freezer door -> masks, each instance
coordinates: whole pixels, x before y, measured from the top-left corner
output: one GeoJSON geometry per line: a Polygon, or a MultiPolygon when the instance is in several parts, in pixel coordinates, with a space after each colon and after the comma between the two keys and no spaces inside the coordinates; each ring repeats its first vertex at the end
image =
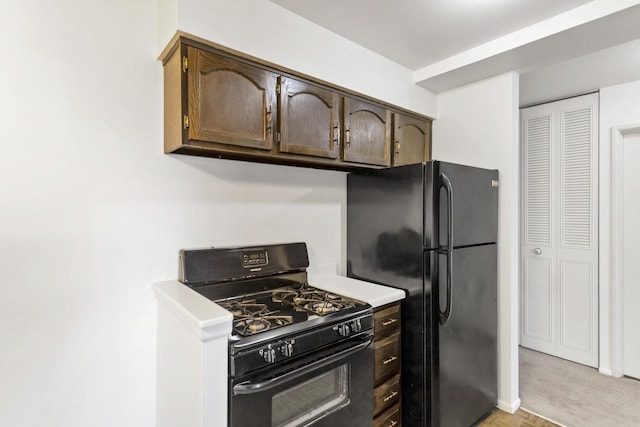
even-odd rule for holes
{"type": "MultiPolygon", "coordinates": [[[[439,245],[433,246],[432,242],[425,241],[425,247],[437,247],[449,249],[449,236],[453,235],[453,247],[457,247],[496,242],[498,225],[498,171],[442,162],[434,162],[433,173],[435,200],[433,209],[425,208],[425,227],[429,226],[429,222],[437,224],[439,229],[437,234],[439,245]],[[434,212],[436,219],[428,219],[429,212],[434,212]]],[[[425,198],[427,204],[430,198],[425,198]]],[[[425,238],[429,235],[425,232],[425,238]]]]}
{"type": "Polygon", "coordinates": [[[389,169],[351,173],[347,177],[347,272],[349,276],[357,279],[366,280],[406,290],[411,295],[423,295],[422,283],[423,201],[423,169],[421,164],[389,169]]]}
{"type": "Polygon", "coordinates": [[[449,253],[444,252],[438,253],[438,284],[435,288],[434,302],[439,312],[444,312],[446,307],[450,306],[450,314],[447,319],[440,318],[435,327],[436,339],[432,388],[434,426],[461,427],[471,425],[495,406],[497,401],[497,251],[495,244],[453,250],[449,253]],[[447,259],[450,255],[452,267],[450,295],[447,300],[447,259]]]}

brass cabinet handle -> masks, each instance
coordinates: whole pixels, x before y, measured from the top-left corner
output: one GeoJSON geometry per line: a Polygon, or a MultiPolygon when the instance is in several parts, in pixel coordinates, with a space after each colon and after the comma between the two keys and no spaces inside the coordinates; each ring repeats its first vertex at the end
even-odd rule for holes
{"type": "Polygon", "coordinates": [[[390,395],[384,398],[383,401],[386,402],[392,399],[396,396],[398,395],[398,393],[397,391],[393,391],[390,395]]]}
{"type": "Polygon", "coordinates": [[[383,321],[382,323],[382,326],[388,326],[398,321],[397,320],[396,318],[395,318],[393,318],[387,321],[383,321]]]}
{"type": "Polygon", "coordinates": [[[400,152],[400,143],[397,139],[395,142],[396,148],[396,154],[399,154],[400,152]]]}
{"type": "Polygon", "coordinates": [[[350,128],[349,126],[346,130],[346,144],[350,144],[350,128]]]}
{"type": "Polygon", "coordinates": [[[266,111],[267,125],[267,130],[270,135],[272,131],[272,108],[270,105],[269,107],[266,111]]]}
{"type": "Polygon", "coordinates": [[[383,365],[386,365],[396,360],[398,358],[395,356],[394,356],[390,357],[390,358],[383,361],[383,365]]]}

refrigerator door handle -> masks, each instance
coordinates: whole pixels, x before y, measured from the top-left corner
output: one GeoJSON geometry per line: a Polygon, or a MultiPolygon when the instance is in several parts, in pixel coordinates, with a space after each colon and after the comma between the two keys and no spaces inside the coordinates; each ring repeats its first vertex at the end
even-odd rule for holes
{"type": "Polygon", "coordinates": [[[446,303],[445,310],[442,312],[438,306],[439,314],[439,321],[440,325],[444,325],[448,320],[451,314],[452,304],[452,261],[453,239],[453,191],[451,183],[449,179],[445,174],[441,173],[440,178],[447,196],[447,247],[446,251],[447,263],[446,303]]]}
{"type": "Polygon", "coordinates": [[[451,314],[452,304],[452,283],[451,279],[452,269],[452,253],[448,251],[443,253],[447,256],[447,268],[446,291],[446,305],[444,311],[440,310],[440,306],[438,304],[439,318],[439,324],[444,325],[449,319],[451,314]]]}
{"type": "Polygon", "coordinates": [[[447,251],[453,250],[453,189],[451,183],[449,179],[445,174],[441,173],[440,175],[440,179],[443,185],[441,187],[445,189],[447,200],[447,251]]]}

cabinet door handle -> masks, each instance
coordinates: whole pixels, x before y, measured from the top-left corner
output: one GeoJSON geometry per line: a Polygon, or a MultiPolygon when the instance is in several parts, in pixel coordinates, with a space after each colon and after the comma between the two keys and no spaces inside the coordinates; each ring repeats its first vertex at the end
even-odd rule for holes
{"type": "Polygon", "coordinates": [[[390,420],[390,422],[389,427],[395,427],[398,423],[398,422],[394,420],[390,420]]]}
{"type": "Polygon", "coordinates": [[[267,131],[270,135],[272,132],[272,108],[270,105],[269,107],[266,111],[267,127],[267,131]]]}
{"type": "Polygon", "coordinates": [[[395,318],[393,318],[382,322],[382,326],[388,326],[398,321],[397,320],[396,318],[395,318]]]}
{"type": "Polygon", "coordinates": [[[401,153],[400,152],[400,143],[397,139],[395,142],[396,149],[395,152],[397,154],[401,153]]]}
{"type": "Polygon", "coordinates": [[[385,402],[387,402],[392,399],[396,396],[397,396],[398,392],[397,391],[393,391],[393,392],[382,400],[385,402]]]}
{"type": "Polygon", "coordinates": [[[339,142],[339,131],[340,129],[338,124],[335,124],[333,128],[333,141],[336,146],[339,142]]]}
{"type": "Polygon", "coordinates": [[[395,356],[394,356],[390,357],[390,358],[383,361],[383,365],[386,365],[396,360],[398,358],[395,356]]]}
{"type": "Polygon", "coordinates": [[[346,130],[346,144],[349,145],[350,143],[350,130],[349,126],[346,130]]]}

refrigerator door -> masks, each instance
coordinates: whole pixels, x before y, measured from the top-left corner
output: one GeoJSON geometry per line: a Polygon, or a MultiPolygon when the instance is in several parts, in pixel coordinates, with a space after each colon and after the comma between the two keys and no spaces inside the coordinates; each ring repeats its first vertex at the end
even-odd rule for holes
{"type": "Polygon", "coordinates": [[[436,196],[433,201],[434,206],[429,206],[432,200],[429,193],[425,199],[425,230],[433,224],[438,227],[437,233],[425,233],[425,247],[451,249],[448,236],[452,234],[453,238],[453,247],[461,247],[480,244],[497,242],[498,218],[498,171],[436,161],[427,163],[426,186],[432,185],[436,196]],[[448,228],[452,224],[452,231],[448,228]]]}
{"type": "Polygon", "coordinates": [[[350,173],[347,178],[347,276],[405,290],[406,298],[402,300],[402,359],[402,399],[403,425],[410,427],[423,427],[430,411],[427,382],[430,377],[429,363],[431,349],[429,329],[433,326],[427,321],[430,317],[431,298],[430,265],[423,260],[423,222],[424,168],[423,163],[369,172],[350,173]]]}
{"type": "Polygon", "coordinates": [[[422,294],[423,207],[423,164],[367,172],[351,173],[347,176],[347,268],[350,277],[371,281],[403,289],[412,294],[422,294]]]}
{"type": "Polygon", "coordinates": [[[495,406],[497,401],[497,248],[495,244],[479,246],[457,249],[451,252],[442,252],[438,253],[438,285],[434,290],[434,302],[438,311],[443,312],[447,304],[446,290],[447,276],[447,257],[451,257],[452,269],[450,302],[450,315],[444,323],[434,322],[436,331],[432,391],[432,395],[435,400],[433,407],[433,426],[464,427],[471,425],[495,406]]]}

